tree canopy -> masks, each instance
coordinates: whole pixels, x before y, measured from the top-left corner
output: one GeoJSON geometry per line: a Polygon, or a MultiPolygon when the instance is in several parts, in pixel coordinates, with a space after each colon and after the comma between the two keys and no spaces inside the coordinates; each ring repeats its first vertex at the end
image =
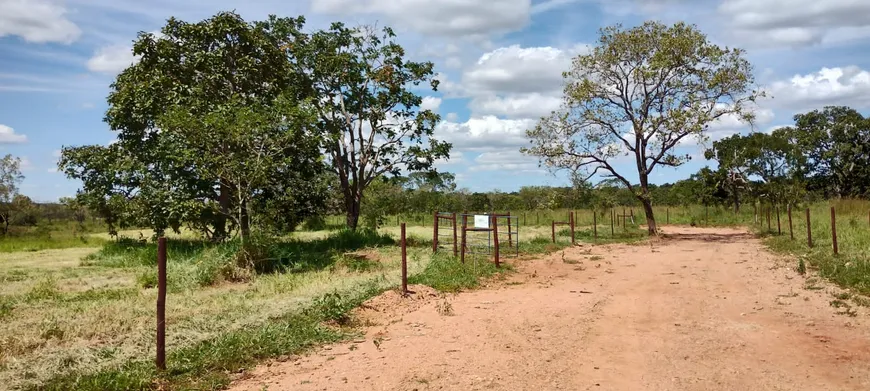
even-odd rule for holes
{"type": "Polygon", "coordinates": [[[650,235],[657,233],[649,189],[649,175],[659,166],[679,166],[689,159],[689,155],[680,155],[675,148],[689,137],[703,138],[712,123],[728,116],[751,123],[755,116],[751,105],[761,93],[755,90],[751,66],[740,49],[723,48],[713,44],[696,27],[680,23],[669,26],[656,22],[647,22],[627,30],[618,25],[601,29],[597,46],[589,53],[577,56],[573,61],[572,69],[564,74],[565,82],[562,107],[550,116],[541,119],[535,128],[526,133],[532,145],[522,151],[537,156],[549,168],[585,172],[588,179],[597,174],[605,178],[616,178],[634,193],[645,208],[650,235]],[[616,160],[623,156],[629,157],[639,180],[639,187],[630,178],[635,174],[617,168],[616,160]]]}

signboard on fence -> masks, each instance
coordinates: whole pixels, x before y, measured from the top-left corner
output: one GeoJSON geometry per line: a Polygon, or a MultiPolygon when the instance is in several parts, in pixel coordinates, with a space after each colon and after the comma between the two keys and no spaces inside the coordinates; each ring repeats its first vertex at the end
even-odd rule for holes
{"type": "Polygon", "coordinates": [[[490,222],[490,216],[488,215],[475,215],[474,218],[474,227],[477,228],[490,228],[489,224],[490,222]]]}

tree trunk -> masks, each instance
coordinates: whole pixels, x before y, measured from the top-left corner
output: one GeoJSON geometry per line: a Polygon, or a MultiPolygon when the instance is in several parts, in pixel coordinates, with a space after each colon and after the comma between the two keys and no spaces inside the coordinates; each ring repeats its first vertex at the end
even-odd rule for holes
{"type": "Polygon", "coordinates": [[[213,240],[218,241],[223,241],[227,236],[226,226],[227,216],[230,211],[230,191],[232,190],[221,181],[219,193],[219,200],[220,212],[216,217],[214,224],[214,231],[213,240]]]}
{"type": "Polygon", "coordinates": [[[734,206],[734,212],[735,214],[739,214],[740,208],[740,203],[738,190],[735,186],[732,190],[732,195],[734,206]]]}
{"type": "Polygon", "coordinates": [[[241,244],[244,246],[247,240],[250,236],[250,219],[247,207],[247,200],[240,202],[239,212],[240,236],[241,244]]]}
{"type": "Polygon", "coordinates": [[[359,218],[361,210],[361,202],[362,196],[357,192],[351,191],[346,197],[346,221],[347,227],[351,230],[356,230],[358,226],[359,218]]]}
{"type": "Polygon", "coordinates": [[[651,236],[655,236],[658,234],[657,227],[653,212],[653,208],[649,197],[641,198],[641,200],[645,213],[647,221],[648,229],[648,234],[651,236]]]}

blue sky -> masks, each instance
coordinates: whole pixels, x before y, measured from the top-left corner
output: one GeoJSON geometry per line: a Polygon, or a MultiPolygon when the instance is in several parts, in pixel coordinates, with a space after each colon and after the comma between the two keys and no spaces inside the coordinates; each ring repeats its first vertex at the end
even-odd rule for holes
{"type": "MultiPolygon", "coordinates": [[[[537,161],[518,152],[526,143],[523,131],[560,104],[561,74],[570,64],[570,59],[595,41],[598,28],[617,22],[630,27],[650,18],[668,23],[684,21],[698,25],[716,44],[745,48],[755,68],[757,81],[773,97],[758,104],[759,132],[790,124],[792,115],[827,105],[848,105],[867,113],[870,103],[870,2],[863,0],[533,0],[251,0],[243,2],[197,0],[180,2],[161,0],[0,0],[0,154],[10,153],[25,160],[22,192],[41,202],[75,194],[79,184],[54,171],[61,146],[110,143],[115,136],[102,121],[108,87],[116,74],[133,61],[130,45],[138,31],[157,31],[171,15],[194,22],[222,10],[234,10],[250,21],[263,18],[272,13],[284,16],[306,15],[309,29],[323,28],[336,19],[354,24],[375,22],[394,27],[413,59],[434,61],[443,87],[436,93],[426,92],[426,106],[437,110],[444,118],[435,135],[454,144],[453,158],[438,167],[458,174],[458,184],[473,191],[497,189],[510,192],[524,185],[565,185],[565,176],[554,176],[538,168],[537,161]]],[[[703,147],[691,143],[680,148],[697,158],[679,169],[659,169],[652,178],[657,184],[684,178],[708,163],[700,157],[703,147]]],[[[712,139],[750,130],[747,126],[729,118],[713,126],[712,139]]],[[[620,162],[619,169],[630,172],[632,167],[620,162]]]]}

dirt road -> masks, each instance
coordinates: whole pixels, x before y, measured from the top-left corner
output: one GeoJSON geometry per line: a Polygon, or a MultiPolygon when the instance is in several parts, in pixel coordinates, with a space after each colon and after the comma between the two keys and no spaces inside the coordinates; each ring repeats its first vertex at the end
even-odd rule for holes
{"type": "Polygon", "coordinates": [[[368,328],[366,339],[323,348],[308,356],[259,367],[233,384],[231,390],[739,390],[870,390],[870,323],[863,307],[856,316],[836,313],[829,289],[807,290],[805,278],[794,273],[793,266],[767,253],[758,241],[742,231],[730,229],[669,228],[669,237],[653,244],[574,247],[539,260],[519,261],[515,276],[485,289],[437,299],[423,297],[419,307],[411,312],[381,316],[380,324],[368,328]]]}

